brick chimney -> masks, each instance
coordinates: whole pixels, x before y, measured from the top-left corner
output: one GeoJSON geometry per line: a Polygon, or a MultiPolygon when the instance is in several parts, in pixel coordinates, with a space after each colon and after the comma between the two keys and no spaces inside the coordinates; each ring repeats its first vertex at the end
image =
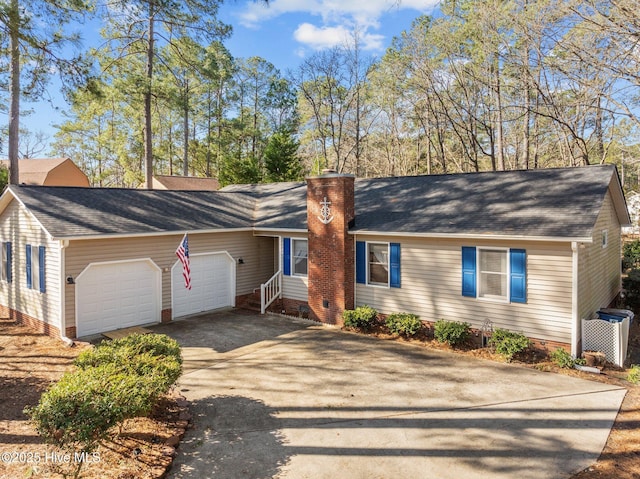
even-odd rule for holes
{"type": "Polygon", "coordinates": [[[353,236],[348,234],[349,223],[355,219],[354,185],[354,175],[339,174],[332,170],[324,170],[322,175],[307,178],[308,260],[308,299],[311,315],[314,319],[327,324],[342,324],[342,310],[354,308],[355,250],[353,236]]]}

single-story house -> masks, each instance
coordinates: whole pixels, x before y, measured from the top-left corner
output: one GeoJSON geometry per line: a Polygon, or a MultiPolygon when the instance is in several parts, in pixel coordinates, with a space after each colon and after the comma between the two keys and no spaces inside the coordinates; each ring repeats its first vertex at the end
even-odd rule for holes
{"type": "Polygon", "coordinates": [[[154,175],[152,178],[152,185],[153,189],[175,190],[191,190],[214,191],[220,189],[220,184],[216,178],[206,177],[180,176],[166,175],[154,175]]]}
{"type": "MultiPolygon", "coordinates": [[[[90,183],[85,173],[69,158],[45,158],[41,159],[20,159],[18,164],[19,172],[19,183],[28,185],[89,187],[90,183]]],[[[0,164],[5,168],[9,168],[9,160],[0,160],[0,164]]]]}
{"type": "Polygon", "coordinates": [[[231,186],[218,191],[186,191],[9,186],[0,198],[0,238],[2,252],[0,270],[0,311],[64,337],[79,337],[135,325],[164,321],[240,303],[260,291],[264,308],[277,299],[280,308],[289,309],[304,305],[313,319],[339,325],[343,310],[366,304],[383,313],[414,312],[426,321],[459,320],[478,328],[489,318],[495,327],[521,332],[547,347],[561,345],[578,355],[580,347],[581,319],[610,304],[620,292],[620,227],[630,222],[616,167],[605,165],[575,168],[364,179],[332,172],[308,178],[306,182],[231,186]],[[191,289],[185,289],[181,264],[174,252],[187,232],[191,266],[191,289]]]}

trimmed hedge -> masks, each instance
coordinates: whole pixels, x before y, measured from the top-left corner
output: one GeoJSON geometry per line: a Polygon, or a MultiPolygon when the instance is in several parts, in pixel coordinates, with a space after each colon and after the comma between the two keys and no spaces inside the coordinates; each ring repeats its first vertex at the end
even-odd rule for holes
{"type": "Polygon", "coordinates": [[[509,361],[511,361],[515,355],[524,351],[531,346],[531,340],[521,333],[517,333],[504,329],[497,328],[493,333],[489,340],[489,344],[495,348],[496,352],[504,356],[509,361]]]}
{"type": "Polygon", "coordinates": [[[386,325],[391,333],[407,336],[414,336],[422,327],[422,323],[417,315],[410,313],[393,313],[386,318],[386,325]]]}
{"type": "Polygon", "coordinates": [[[75,362],[78,369],[65,375],[42,395],[37,407],[25,408],[25,413],[31,418],[39,434],[48,442],[61,447],[91,452],[102,438],[107,437],[109,430],[126,419],[149,414],[159,397],[168,391],[180,376],[182,369],[182,359],[178,343],[166,335],[132,335],[122,339],[104,342],[94,349],[85,351],[79,355],[75,362]]]}
{"type": "Polygon", "coordinates": [[[157,390],[153,385],[153,379],[127,374],[120,368],[110,363],[97,367],[65,374],[61,379],[42,395],[38,405],[25,411],[34,423],[39,434],[48,442],[61,446],[77,444],[82,446],[82,450],[90,452],[95,448],[100,440],[105,438],[110,429],[127,418],[148,414],[152,407],[150,390],[157,390]]]}
{"type": "Polygon", "coordinates": [[[364,330],[370,329],[377,319],[378,312],[372,307],[364,305],[356,308],[355,310],[347,310],[343,311],[343,320],[346,327],[354,328],[364,330]]]}
{"type": "Polygon", "coordinates": [[[471,324],[464,322],[438,320],[434,326],[434,338],[439,342],[448,344],[453,347],[462,345],[470,339],[471,335],[471,324]]]}

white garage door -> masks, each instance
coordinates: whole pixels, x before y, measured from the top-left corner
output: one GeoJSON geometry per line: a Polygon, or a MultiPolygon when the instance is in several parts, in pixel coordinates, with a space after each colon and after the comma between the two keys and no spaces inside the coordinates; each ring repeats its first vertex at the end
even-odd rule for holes
{"type": "Polygon", "coordinates": [[[160,321],[161,299],[161,270],[149,259],[140,260],[90,264],[76,279],[76,324],[78,337],[123,328],[160,321]]]}
{"type": "Polygon", "coordinates": [[[220,253],[210,253],[190,255],[191,290],[186,289],[184,285],[182,262],[177,261],[172,268],[172,314],[174,318],[235,305],[235,261],[227,252],[220,253]]]}

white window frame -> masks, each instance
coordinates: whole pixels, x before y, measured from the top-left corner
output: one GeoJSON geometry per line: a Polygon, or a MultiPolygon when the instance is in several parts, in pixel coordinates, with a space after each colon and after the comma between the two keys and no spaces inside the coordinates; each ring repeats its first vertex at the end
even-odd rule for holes
{"type": "MultiPolygon", "coordinates": [[[[477,299],[485,301],[501,303],[509,303],[510,297],[510,277],[511,261],[509,253],[510,249],[509,248],[495,247],[476,247],[477,254],[476,261],[476,277],[477,299]],[[506,278],[506,296],[484,295],[482,289],[482,282],[483,272],[481,268],[481,257],[483,252],[490,251],[505,253],[506,257],[506,271],[503,273],[498,273],[506,278]]],[[[495,273],[488,273],[491,274],[497,274],[495,273]]]]}
{"type": "Polygon", "coordinates": [[[603,229],[602,232],[602,249],[605,249],[608,245],[608,231],[607,229],[603,229]]]}
{"type": "Polygon", "coordinates": [[[291,238],[290,267],[290,272],[291,276],[306,277],[308,276],[308,266],[309,268],[308,257],[309,252],[308,243],[308,239],[304,238],[291,238]],[[307,255],[305,259],[307,263],[307,274],[303,274],[295,272],[295,266],[296,258],[302,258],[295,255],[295,242],[307,242],[307,255]]]}
{"type": "MultiPolygon", "coordinates": [[[[367,241],[366,244],[366,284],[373,287],[390,288],[390,278],[391,274],[390,269],[390,243],[381,241],[367,241]],[[386,245],[387,251],[387,260],[386,264],[387,268],[387,283],[371,282],[370,269],[371,264],[370,259],[370,249],[371,245],[386,245]]],[[[382,262],[377,264],[383,264],[382,262]]]]}

